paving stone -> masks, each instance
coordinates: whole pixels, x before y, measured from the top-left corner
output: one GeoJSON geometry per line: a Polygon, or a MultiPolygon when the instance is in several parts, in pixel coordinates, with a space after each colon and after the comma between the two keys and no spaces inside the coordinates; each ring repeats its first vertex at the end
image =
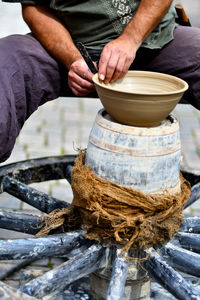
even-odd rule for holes
{"type": "Polygon", "coordinates": [[[48,258],[43,258],[38,260],[37,260],[33,263],[30,265],[35,266],[47,266],[49,262],[50,259],[48,258]]]}
{"type": "Polygon", "coordinates": [[[10,239],[25,238],[31,237],[33,236],[28,234],[15,231],[14,231],[3,229],[1,227],[0,232],[0,239],[10,239]]]}
{"type": "Polygon", "coordinates": [[[51,262],[54,266],[57,266],[67,261],[65,260],[67,259],[61,258],[53,258],[52,257],[51,262]]]}
{"type": "Polygon", "coordinates": [[[6,280],[3,282],[9,286],[14,287],[12,288],[18,289],[19,287],[19,281],[17,280],[6,280]]]}
{"type": "Polygon", "coordinates": [[[50,195],[60,200],[63,200],[68,202],[67,199],[70,199],[70,203],[72,198],[73,197],[71,188],[67,180],[63,179],[61,180],[44,182],[42,183],[37,183],[30,185],[34,188],[35,188],[40,191],[50,195]]]}
{"type": "Polygon", "coordinates": [[[31,270],[32,271],[33,269],[33,272],[37,270],[39,271],[40,270],[44,272],[46,272],[50,270],[51,268],[46,266],[34,265],[30,265],[26,267],[26,270],[31,270]]]}
{"type": "Polygon", "coordinates": [[[10,195],[6,193],[4,193],[0,195],[0,208],[5,209],[5,208],[10,209],[20,209],[21,205],[21,201],[15,197],[10,195]]]}
{"type": "Polygon", "coordinates": [[[39,269],[24,270],[20,271],[19,277],[20,275],[19,282],[19,286],[23,286],[24,285],[31,280],[36,278],[42,275],[46,272],[46,268],[44,271],[40,266],[39,269]]]}
{"type": "Polygon", "coordinates": [[[35,208],[32,206],[24,202],[22,202],[22,209],[24,213],[36,215],[40,215],[42,213],[36,208],[35,208]]]}
{"type": "MultiPolygon", "coordinates": [[[[7,278],[9,279],[7,280],[11,280],[18,281],[20,280],[20,276],[19,272],[15,272],[7,278]]],[[[12,267],[11,265],[11,267],[7,269],[7,271],[12,267]]],[[[2,269],[2,265],[0,265],[1,267],[1,271],[2,269]]]]}
{"type": "Polygon", "coordinates": [[[1,274],[7,271],[16,265],[18,263],[11,261],[0,261],[0,268],[1,274]]]}

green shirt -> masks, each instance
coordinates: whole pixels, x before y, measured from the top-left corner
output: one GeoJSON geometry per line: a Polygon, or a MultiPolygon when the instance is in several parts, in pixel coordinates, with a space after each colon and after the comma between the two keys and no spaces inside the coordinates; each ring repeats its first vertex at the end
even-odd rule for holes
{"type": "MultiPolygon", "coordinates": [[[[52,8],[63,22],[70,33],[74,41],[74,42],[81,41],[87,48],[101,50],[105,45],[105,44],[118,37],[125,27],[130,21],[134,15],[140,3],[140,0],[24,0],[18,1],[22,3],[36,5],[45,4],[52,8]]],[[[173,39],[173,32],[176,25],[175,21],[176,13],[173,3],[168,12],[157,27],[153,31],[142,44],[142,47],[154,49],[159,49],[173,39]]],[[[3,0],[6,1],[14,1],[12,0],[3,0]]]]}

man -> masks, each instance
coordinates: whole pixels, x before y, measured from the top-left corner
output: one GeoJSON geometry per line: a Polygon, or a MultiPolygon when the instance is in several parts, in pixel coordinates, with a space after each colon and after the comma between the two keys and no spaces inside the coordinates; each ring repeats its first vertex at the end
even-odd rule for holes
{"type": "MultiPolygon", "coordinates": [[[[76,46],[76,42],[81,41],[89,52],[93,60],[99,66],[99,78],[106,83],[122,78],[129,69],[135,69],[157,71],[175,75],[187,81],[191,87],[185,95],[190,103],[199,109],[200,105],[199,72],[200,42],[200,30],[195,28],[176,26],[175,19],[176,15],[172,0],[82,0],[19,0],[22,4],[22,10],[23,18],[30,28],[32,34],[11,36],[0,40],[0,93],[1,97],[0,122],[0,161],[7,160],[12,150],[16,138],[26,119],[42,104],[63,95],[87,96],[95,91],[92,79],[92,74],[76,46]]],[[[4,0],[8,2],[17,2],[14,0],[4,0]]]]}

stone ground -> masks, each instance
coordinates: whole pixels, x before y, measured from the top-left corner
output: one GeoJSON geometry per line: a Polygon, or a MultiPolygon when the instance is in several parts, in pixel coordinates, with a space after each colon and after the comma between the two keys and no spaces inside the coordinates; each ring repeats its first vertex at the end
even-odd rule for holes
{"type": "MultiPolygon", "coordinates": [[[[64,98],[60,98],[43,106],[34,113],[26,123],[18,138],[13,152],[11,156],[5,164],[31,158],[47,156],[77,153],[76,149],[86,147],[90,130],[93,124],[97,112],[102,106],[98,99],[64,98]]],[[[178,105],[173,113],[179,118],[181,136],[183,161],[186,166],[193,169],[200,169],[200,112],[188,105],[178,105]]],[[[13,33],[25,33],[29,31],[20,16],[20,8],[18,4],[7,4],[0,2],[0,37],[13,33]]],[[[32,186],[53,196],[59,199],[71,202],[72,198],[72,193],[69,184],[64,180],[35,184],[32,186]]],[[[12,210],[38,214],[37,210],[7,194],[5,193],[0,195],[0,209],[12,210]]],[[[42,272],[50,269],[53,265],[57,265],[60,261],[53,259],[44,259],[28,267],[28,269],[38,270],[42,272]]],[[[199,11],[200,6],[199,2],[193,0],[193,6],[190,4],[187,11],[194,25],[199,25],[199,20],[196,16],[196,11],[199,11]]],[[[0,238],[15,238],[25,236],[25,235],[0,229],[0,238]]],[[[7,280],[7,283],[15,287],[19,287],[19,281],[25,275],[18,273],[7,280]]],[[[186,213],[193,215],[200,215],[200,210],[199,200],[186,213]]],[[[0,273],[9,268],[17,262],[4,262],[0,264],[0,273]]],[[[188,6],[187,1],[178,1],[188,6]]]]}

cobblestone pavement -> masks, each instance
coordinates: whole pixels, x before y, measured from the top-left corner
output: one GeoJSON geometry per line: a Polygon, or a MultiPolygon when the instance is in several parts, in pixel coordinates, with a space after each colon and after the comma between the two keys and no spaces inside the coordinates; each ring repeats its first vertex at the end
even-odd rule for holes
{"type": "MultiPolygon", "coordinates": [[[[83,148],[87,146],[88,137],[97,112],[102,106],[98,99],[64,98],[60,98],[56,100],[48,103],[38,109],[29,119],[24,126],[18,138],[13,152],[11,156],[4,164],[26,159],[47,156],[77,153],[76,149],[83,148]]],[[[200,112],[188,105],[178,105],[173,113],[179,118],[182,148],[183,163],[190,168],[200,169],[200,112]]],[[[19,16],[19,4],[8,4],[0,3],[0,38],[11,33],[26,33],[28,30],[19,16]]],[[[32,186],[59,199],[71,202],[72,198],[72,193],[69,184],[63,179],[58,181],[53,181],[37,184],[33,184],[32,186]]],[[[14,287],[18,287],[21,281],[27,273],[27,270],[34,270],[33,272],[29,272],[31,277],[37,269],[39,273],[45,271],[60,263],[59,259],[44,259],[28,267],[25,272],[15,274],[10,278],[6,282],[14,287]]],[[[24,211],[29,213],[38,214],[37,210],[7,194],[4,193],[0,195],[0,208],[5,209],[19,211],[24,211]]],[[[27,235],[0,229],[0,238],[13,238],[22,237],[27,235]]],[[[193,215],[199,215],[200,211],[199,200],[186,213],[193,215]]],[[[1,273],[11,267],[16,261],[10,262],[0,262],[0,270],[1,273]]]]}

